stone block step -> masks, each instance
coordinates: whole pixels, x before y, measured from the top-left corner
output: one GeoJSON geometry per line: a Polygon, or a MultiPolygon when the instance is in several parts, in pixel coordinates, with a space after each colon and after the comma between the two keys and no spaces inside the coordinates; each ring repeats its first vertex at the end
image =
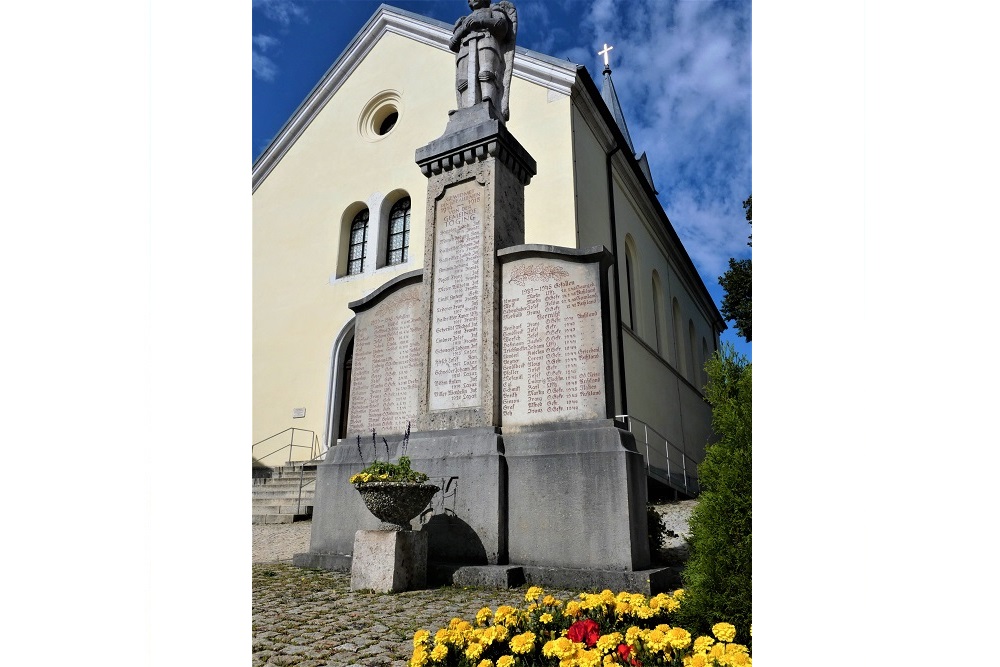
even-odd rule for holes
{"type": "MultiPolygon", "coordinates": [[[[299,497],[299,492],[298,488],[277,488],[271,489],[265,487],[254,489],[253,498],[290,498],[294,499],[299,497]]],[[[302,488],[301,498],[312,498],[315,494],[313,488],[302,488]]]]}
{"type": "Polygon", "coordinates": [[[312,505],[302,504],[301,505],[295,504],[284,505],[274,504],[260,504],[254,503],[252,506],[252,514],[256,515],[263,514],[306,514],[311,515],[312,511],[312,505]]]}
{"type": "Polygon", "coordinates": [[[255,514],[252,518],[252,524],[286,524],[297,521],[311,520],[311,515],[277,514],[255,514]]]}

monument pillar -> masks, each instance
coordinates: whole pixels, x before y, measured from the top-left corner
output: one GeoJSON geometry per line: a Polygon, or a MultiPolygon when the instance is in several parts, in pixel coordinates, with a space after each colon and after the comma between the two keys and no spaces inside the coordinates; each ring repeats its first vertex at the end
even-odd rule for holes
{"type": "Polygon", "coordinates": [[[475,105],[452,112],[444,135],[416,151],[416,161],[428,180],[423,290],[429,314],[427,384],[419,402],[419,414],[415,428],[424,431],[500,426],[500,290],[497,251],[524,243],[524,188],[536,172],[536,162],[506,128],[490,99],[475,105]]]}

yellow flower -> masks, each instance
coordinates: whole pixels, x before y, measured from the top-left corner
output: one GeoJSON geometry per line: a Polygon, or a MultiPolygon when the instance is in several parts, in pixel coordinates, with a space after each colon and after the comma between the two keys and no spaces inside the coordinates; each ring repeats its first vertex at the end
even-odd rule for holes
{"type": "Polygon", "coordinates": [[[636,638],[640,635],[641,631],[638,627],[634,626],[630,626],[626,631],[625,636],[625,643],[634,646],[635,644],[636,638]]]}
{"type": "Polygon", "coordinates": [[[418,646],[414,651],[409,664],[412,667],[424,667],[427,663],[430,657],[424,646],[418,646]]]}
{"type": "Polygon", "coordinates": [[[494,667],[494,664],[492,660],[488,659],[484,659],[479,663],[478,663],[477,667],[494,667]]]}
{"type": "Polygon", "coordinates": [[[748,655],[749,652],[747,647],[744,645],[736,643],[731,643],[726,646],[725,651],[726,655],[730,655],[741,654],[748,655]]]}
{"type": "Polygon", "coordinates": [[[703,653],[708,651],[709,649],[715,642],[714,638],[707,636],[699,636],[693,643],[693,651],[697,653],[703,653]]]}
{"type": "Polygon", "coordinates": [[[594,650],[580,650],[577,654],[575,662],[578,667],[600,667],[602,654],[598,651],[594,650]]]}
{"type": "Polygon", "coordinates": [[[505,625],[513,623],[516,621],[516,609],[508,605],[500,605],[494,614],[494,622],[497,624],[501,624],[505,625]]]}
{"type": "Polygon", "coordinates": [[[696,655],[684,657],[684,667],[708,667],[708,659],[706,655],[702,654],[696,654],[696,655]]]}
{"type": "Polygon", "coordinates": [[[528,653],[532,650],[536,636],[531,631],[515,636],[510,640],[510,647],[512,652],[516,654],[523,654],[528,653]]]}
{"type": "Polygon", "coordinates": [[[475,618],[476,624],[481,626],[486,624],[492,615],[492,610],[488,607],[482,607],[477,613],[475,618]]]}
{"type": "Polygon", "coordinates": [[[543,597],[542,604],[545,606],[555,606],[560,602],[550,594],[548,594],[543,597]]]}
{"type": "MultiPolygon", "coordinates": [[[[566,637],[560,637],[560,638],[546,642],[542,650],[544,656],[549,657],[556,657],[561,659],[572,658],[577,652],[578,645],[570,640],[566,637]]],[[[498,661],[498,667],[500,666],[498,661]]]]}
{"type": "Polygon", "coordinates": [[[596,645],[598,650],[603,653],[613,652],[622,641],[622,635],[618,632],[614,632],[609,634],[600,636],[596,645]]]}
{"type": "Polygon", "coordinates": [[[615,659],[616,653],[612,652],[607,654],[603,657],[603,667],[612,667],[617,664],[615,659]]]}
{"type": "Polygon", "coordinates": [[[676,649],[683,649],[688,647],[691,643],[691,636],[689,632],[682,628],[676,627],[671,629],[666,633],[669,645],[676,649]]]}
{"type": "Polygon", "coordinates": [[[414,635],[413,640],[413,644],[414,648],[421,646],[426,645],[429,639],[430,635],[427,630],[422,629],[417,631],[414,635]]]}
{"type": "Polygon", "coordinates": [[[514,657],[510,655],[502,655],[496,662],[496,667],[511,667],[514,663],[514,657]]]}
{"type": "Polygon", "coordinates": [[[572,617],[575,617],[579,615],[581,611],[580,603],[574,600],[566,603],[565,615],[572,617]]]}
{"type": "Polygon", "coordinates": [[[644,638],[646,645],[651,651],[658,652],[663,652],[668,644],[668,634],[658,629],[654,629],[644,638]]]}
{"type": "Polygon", "coordinates": [[[600,597],[603,603],[608,604],[613,604],[617,598],[612,591],[607,588],[600,593],[600,597]]]}
{"type": "Polygon", "coordinates": [[[679,601],[683,600],[686,595],[685,589],[676,589],[672,595],[673,598],[679,601]]]}
{"type": "Polygon", "coordinates": [[[615,605],[614,609],[616,616],[623,616],[627,614],[632,610],[631,605],[627,602],[622,601],[618,601],[613,604],[615,605]]]}
{"type": "Polygon", "coordinates": [[[736,629],[732,624],[722,622],[713,625],[712,632],[718,640],[725,642],[731,642],[735,639],[736,629]]]}
{"type": "Polygon", "coordinates": [[[447,646],[444,644],[440,644],[435,646],[430,655],[434,661],[439,662],[443,660],[447,656],[448,650],[447,646]]]}
{"type": "Polygon", "coordinates": [[[525,601],[531,602],[535,600],[542,595],[543,591],[542,587],[534,586],[529,587],[525,596],[525,601]]]}
{"type": "Polygon", "coordinates": [[[444,644],[449,640],[450,633],[446,628],[441,628],[435,633],[434,639],[435,645],[439,645],[444,644]]]}
{"type": "Polygon", "coordinates": [[[550,624],[553,620],[553,616],[549,613],[544,613],[539,617],[539,621],[543,624],[550,624]]]}
{"type": "Polygon", "coordinates": [[[471,642],[466,649],[465,654],[470,660],[477,660],[481,655],[483,651],[483,647],[482,644],[475,642],[471,642]]]}

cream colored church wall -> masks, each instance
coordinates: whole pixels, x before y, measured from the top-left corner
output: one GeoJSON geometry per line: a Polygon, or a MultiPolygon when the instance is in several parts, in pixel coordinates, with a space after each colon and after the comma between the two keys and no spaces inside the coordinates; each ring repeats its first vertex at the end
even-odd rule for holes
{"type": "MultiPolygon", "coordinates": [[[[454,55],[389,32],[381,38],[259,186],[253,196],[253,437],[255,442],[291,427],[312,430],[325,441],[333,343],[354,314],[347,306],[400,273],[422,268],[425,221],[426,180],[413,160],[416,148],[443,134],[449,110],[454,108],[454,55]],[[404,190],[412,199],[409,260],[401,265],[370,270],[370,254],[363,275],[345,276],[348,229],[354,212],[387,196],[397,197],[404,190]],[[364,138],[357,128],[363,109],[375,96],[388,91],[398,96],[399,120],[391,131],[375,140],[364,138]],[[292,419],[294,408],[306,408],[305,418],[292,419]]],[[[513,85],[510,129],[537,161],[539,173],[525,189],[526,242],[576,246],[575,231],[569,98],[515,77],[513,85]]],[[[377,212],[372,207],[369,234],[375,233],[377,212]]],[[[261,444],[254,453],[263,453],[271,449],[261,444]]],[[[382,203],[386,214],[391,201],[382,203]]]]}
{"type": "Polygon", "coordinates": [[[614,182],[614,203],[620,261],[617,268],[622,287],[623,321],[630,322],[625,259],[627,249],[631,249],[633,256],[634,327],[626,329],[624,350],[629,414],[646,424],[696,460],[701,460],[709,433],[710,413],[702,398],[703,374],[685,375],[676,361],[671,301],[676,296],[680,306],[685,335],[688,319],[694,320],[698,344],[704,334],[711,352],[713,337],[711,323],[687,290],[674,263],[669,259],[662,232],[656,230],[660,222],[649,216],[637,202],[616,171],[614,182]],[[662,291],[660,340],[658,348],[652,278],[654,270],[659,277],[662,291]]]}

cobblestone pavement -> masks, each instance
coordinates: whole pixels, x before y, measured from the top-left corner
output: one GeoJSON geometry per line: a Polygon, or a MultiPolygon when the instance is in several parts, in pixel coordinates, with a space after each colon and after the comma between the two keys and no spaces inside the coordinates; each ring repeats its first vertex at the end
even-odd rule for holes
{"type": "MultiPolygon", "coordinates": [[[[253,666],[348,667],[352,665],[396,667],[406,667],[412,652],[412,636],[420,627],[433,632],[456,616],[473,622],[476,611],[485,606],[495,609],[500,604],[520,605],[523,601],[526,588],[507,590],[467,589],[449,586],[426,590],[387,594],[350,591],[350,574],[298,568],[286,563],[255,563],[253,567],[253,666]]],[[[546,589],[548,593],[565,600],[577,594],[572,591],[546,589]]]]}
{"type": "MultiPolygon", "coordinates": [[[[494,610],[501,604],[521,605],[526,588],[507,590],[467,589],[448,587],[391,594],[350,591],[350,574],[298,568],[289,564],[293,554],[308,551],[311,522],[299,522],[292,524],[254,525],[252,587],[253,667],[287,666],[308,667],[406,667],[412,652],[412,636],[417,629],[423,628],[433,632],[456,617],[472,621],[477,611],[486,605],[494,610]]],[[[664,542],[666,549],[679,548],[687,531],[687,518],[697,501],[684,501],[656,506],[665,526],[679,535],[664,542]]],[[[576,595],[578,591],[546,590],[564,601],[576,595]]]]}

